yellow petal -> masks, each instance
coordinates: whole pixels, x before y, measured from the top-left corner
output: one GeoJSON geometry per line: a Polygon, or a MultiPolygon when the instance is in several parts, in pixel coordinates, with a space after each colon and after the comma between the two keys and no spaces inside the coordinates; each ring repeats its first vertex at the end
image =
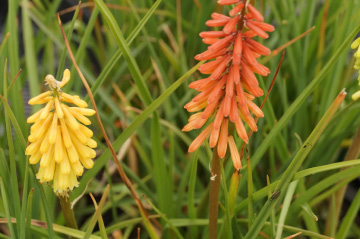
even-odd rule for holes
{"type": "Polygon", "coordinates": [[[49,134],[49,142],[50,144],[54,144],[56,140],[57,134],[58,117],[57,114],[54,114],[53,119],[51,126],[49,130],[50,131],[49,134]]]}
{"type": "Polygon", "coordinates": [[[86,117],[75,110],[73,110],[69,107],[68,109],[69,111],[77,120],[86,125],[90,125],[91,123],[91,121],[86,117]]]}
{"type": "Polygon", "coordinates": [[[93,136],[93,134],[92,130],[91,130],[85,126],[81,124],[80,125],[80,130],[85,136],[89,138],[93,136]]]}
{"type": "Polygon", "coordinates": [[[59,87],[63,87],[64,86],[69,82],[70,78],[70,71],[67,69],[65,69],[63,75],[62,81],[59,83],[59,87]]]}
{"type": "Polygon", "coordinates": [[[56,127],[57,134],[56,135],[55,149],[54,156],[55,162],[60,163],[63,161],[64,155],[64,149],[62,143],[61,131],[61,127],[62,126],[58,125],[56,127]]]}
{"type": "Polygon", "coordinates": [[[40,148],[40,152],[42,153],[46,153],[48,150],[50,146],[49,138],[49,134],[50,130],[49,129],[46,133],[46,134],[43,140],[42,141],[40,148]]]}
{"type": "Polygon", "coordinates": [[[90,147],[91,148],[96,148],[97,146],[97,142],[94,140],[90,138],[87,138],[87,140],[86,145],[90,147]]]}
{"type": "Polygon", "coordinates": [[[41,109],[35,113],[29,117],[28,116],[27,123],[33,123],[37,121],[39,119],[40,115],[44,109],[41,109]]]}
{"type": "Polygon", "coordinates": [[[35,164],[38,163],[42,156],[42,155],[40,151],[37,151],[36,153],[32,155],[29,159],[29,163],[31,164],[35,164]]]}
{"type": "Polygon", "coordinates": [[[55,164],[56,164],[54,160],[50,160],[50,162],[48,166],[46,168],[44,175],[44,180],[48,181],[48,182],[52,180],[53,180],[55,169],[55,164]]]}
{"type": "Polygon", "coordinates": [[[36,153],[38,151],[39,151],[41,144],[42,141],[37,141],[35,142],[30,144],[26,149],[25,154],[28,155],[32,155],[36,153]]]}
{"type": "Polygon", "coordinates": [[[93,167],[94,163],[90,158],[85,158],[87,159],[81,158],[80,159],[80,160],[83,166],[87,169],[89,169],[93,167]]]}
{"type": "Polygon", "coordinates": [[[56,113],[58,117],[59,118],[63,118],[64,114],[62,109],[61,106],[58,96],[57,98],[56,96],[54,100],[55,104],[56,113]]]}
{"type": "Polygon", "coordinates": [[[64,150],[63,159],[61,163],[61,173],[64,174],[69,174],[71,169],[70,168],[70,164],[66,150],[65,152],[64,150]]]}
{"type": "Polygon", "coordinates": [[[72,115],[68,109],[68,106],[64,105],[66,104],[61,104],[61,108],[62,107],[66,120],[65,118],[66,121],[65,121],[69,127],[71,127],[74,131],[75,129],[75,131],[80,129],[80,125],[76,120],[73,115],[72,115]]]}
{"type": "Polygon", "coordinates": [[[95,110],[86,108],[74,107],[70,107],[70,109],[76,111],[81,114],[87,116],[91,116],[95,114],[96,112],[95,110]]]}
{"type": "Polygon", "coordinates": [[[79,160],[79,156],[76,149],[75,150],[75,146],[72,147],[67,149],[68,157],[71,163],[74,164],[72,163],[77,163],[79,160]]]}
{"type": "Polygon", "coordinates": [[[40,167],[46,168],[50,163],[52,161],[54,161],[52,157],[53,155],[54,147],[52,146],[44,155],[43,153],[40,163],[40,167]]]}
{"type": "Polygon", "coordinates": [[[83,167],[80,162],[79,160],[77,163],[72,163],[71,166],[76,176],[80,176],[82,175],[84,170],[83,171],[83,167]]]}
{"type": "Polygon", "coordinates": [[[82,108],[86,108],[88,105],[85,101],[81,100],[78,96],[74,96],[67,94],[63,92],[61,94],[61,100],[67,102],[72,103],[82,108]]]}
{"type": "Polygon", "coordinates": [[[46,91],[48,92],[45,92],[39,95],[34,97],[28,101],[29,106],[30,105],[39,104],[40,101],[51,94],[52,92],[50,91],[46,91]]]}
{"type": "Polygon", "coordinates": [[[63,142],[66,148],[70,148],[72,147],[72,143],[67,126],[65,122],[64,118],[60,118],[61,131],[63,140],[63,142]]]}
{"type": "Polygon", "coordinates": [[[50,100],[44,108],[44,109],[41,114],[40,117],[40,119],[45,119],[48,115],[51,109],[52,103],[53,105],[53,100],[50,100]]]}
{"type": "Polygon", "coordinates": [[[54,113],[50,112],[44,122],[39,129],[34,132],[35,141],[36,140],[40,140],[42,138],[44,134],[48,129],[52,121],[53,114],[54,113]]]}

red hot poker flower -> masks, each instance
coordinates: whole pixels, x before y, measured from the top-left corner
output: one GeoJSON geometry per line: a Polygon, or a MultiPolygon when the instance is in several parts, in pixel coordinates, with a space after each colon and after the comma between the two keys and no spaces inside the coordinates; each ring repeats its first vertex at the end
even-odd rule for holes
{"type": "Polygon", "coordinates": [[[230,151],[234,166],[238,171],[241,167],[240,157],[233,138],[228,132],[229,124],[235,125],[236,132],[244,142],[248,144],[248,137],[244,125],[244,121],[252,131],[257,131],[257,126],[252,114],[259,118],[264,116],[262,111],[253,101],[256,97],[263,96],[263,91],[259,86],[255,73],[266,77],[271,71],[256,61],[262,55],[269,55],[271,50],[251,38],[255,37],[268,38],[267,32],[275,31],[273,26],[263,22],[264,18],[256,8],[242,0],[218,0],[219,5],[228,5],[235,4],[234,8],[229,11],[229,16],[217,13],[211,15],[212,19],[207,21],[206,25],[210,27],[221,27],[222,31],[207,31],[199,33],[204,43],[209,45],[208,49],[194,58],[198,60],[214,60],[200,66],[198,69],[201,73],[210,75],[208,77],[191,83],[189,87],[200,92],[193,100],[184,106],[190,112],[198,112],[189,117],[189,122],[182,130],[187,131],[200,128],[208,121],[212,121],[190,145],[189,152],[195,151],[209,135],[209,144],[213,149],[217,144],[219,157],[224,158],[229,144],[230,151]]]}

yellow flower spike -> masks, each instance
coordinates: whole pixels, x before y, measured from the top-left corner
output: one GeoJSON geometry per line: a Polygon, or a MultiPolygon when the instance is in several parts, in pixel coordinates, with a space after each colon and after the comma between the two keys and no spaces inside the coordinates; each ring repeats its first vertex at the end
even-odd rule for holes
{"type": "Polygon", "coordinates": [[[77,177],[82,175],[84,171],[84,167],[88,169],[92,168],[94,164],[93,160],[96,156],[96,152],[91,148],[96,148],[97,144],[95,140],[91,139],[93,132],[83,124],[90,125],[91,121],[85,116],[91,116],[95,114],[94,110],[85,108],[88,104],[77,96],[72,96],[61,91],[61,88],[69,82],[70,78],[70,71],[65,69],[61,83],[51,75],[47,75],[45,79],[46,83],[49,87],[50,91],[45,92],[29,100],[29,104],[45,104],[43,108],[32,115],[27,120],[28,123],[34,123],[31,127],[31,133],[28,139],[30,143],[26,149],[26,155],[30,155],[29,160],[30,164],[36,164],[40,162],[39,170],[36,177],[41,183],[46,182],[51,183],[56,194],[66,194],[75,187],[79,185],[77,177]],[[74,104],[78,107],[70,107],[64,103],[74,104]]]}
{"type": "Polygon", "coordinates": [[[65,69],[63,75],[62,81],[59,83],[59,87],[63,87],[69,82],[70,78],[70,71],[67,69],[65,69]]]}
{"type": "Polygon", "coordinates": [[[51,107],[53,102],[51,99],[46,105],[40,116],[40,119],[45,119],[48,115],[51,109],[51,107]]]}
{"type": "Polygon", "coordinates": [[[39,102],[48,96],[53,92],[50,91],[46,91],[48,92],[45,92],[35,97],[34,97],[28,101],[28,104],[31,105],[39,104],[39,102]]]}

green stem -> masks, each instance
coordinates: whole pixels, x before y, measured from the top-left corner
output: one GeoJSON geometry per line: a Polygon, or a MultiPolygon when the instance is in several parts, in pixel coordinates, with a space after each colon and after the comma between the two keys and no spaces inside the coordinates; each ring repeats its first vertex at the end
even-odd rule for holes
{"type": "Polygon", "coordinates": [[[210,191],[209,202],[209,239],[216,239],[217,237],[217,230],[218,208],[218,204],[220,188],[221,172],[220,159],[217,152],[217,147],[215,147],[213,151],[213,155],[211,173],[210,191]]]}
{"type": "Polygon", "coordinates": [[[60,203],[64,216],[67,226],[68,226],[74,229],[78,229],[78,228],[74,214],[74,212],[72,208],[71,209],[71,204],[70,199],[68,195],[62,196],[63,195],[58,195],[58,197],[60,201],[60,203]]]}

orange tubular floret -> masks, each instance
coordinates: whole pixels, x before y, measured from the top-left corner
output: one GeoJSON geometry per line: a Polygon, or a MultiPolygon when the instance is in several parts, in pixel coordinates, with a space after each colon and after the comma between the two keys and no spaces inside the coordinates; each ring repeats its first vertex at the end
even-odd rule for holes
{"type": "Polygon", "coordinates": [[[207,26],[212,27],[222,26],[226,25],[229,21],[229,19],[223,18],[217,18],[219,19],[212,20],[208,20],[206,23],[207,26]]]}
{"type": "Polygon", "coordinates": [[[254,31],[257,35],[264,39],[267,39],[268,38],[268,34],[254,23],[256,21],[252,21],[250,20],[246,22],[246,26],[250,29],[254,31]]]}
{"type": "Polygon", "coordinates": [[[219,0],[218,3],[220,5],[228,5],[235,4],[240,2],[240,0],[219,0]]]}
{"type": "Polygon", "coordinates": [[[213,51],[217,51],[219,49],[226,47],[230,45],[231,40],[232,40],[235,38],[231,35],[228,36],[217,41],[215,43],[208,47],[209,50],[213,51]]]}
{"type": "Polygon", "coordinates": [[[220,158],[223,158],[225,155],[227,150],[227,146],[228,128],[228,123],[229,123],[227,118],[225,118],[222,123],[218,144],[218,154],[220,158]]]}
{"type": "Polygon", "coordinates": [[[213,123],[210,124],[210,125],[205,128],[191,144],[189,147],[188,151],[191,152],[193,152],[200,147],[200,146],[206,138],[210,133],[211,132],[213,123]]]}
{"type": "Polygon", "coordinates": [[[236,16],[227,23],[223,29],[223,32],[227,34],[229,34],[234,31],[236,30],[236,26],[239,20],[239,16],[238,15],[236,16]]]}
{"type": "Polygon", "coordinates": [[[263,21],[264,19],[264,18],[260,12],[253,6],[250,4],[247,5],[248,9],[253,16],[254,18],[255,19],[259,21],[263,21]]]}
{"type": "Polygon", "coordinates": [[[236,170],[240,170],[241,168],[241,162],[239,153],[236,146],[235,142],[233,138],[233,136],[228,136],[228,139],[227,139],[229,146],[230,152],[234,167],[236,170]]]}
{"type": "Polygon", "coordinates": [[[241,12],[244,6],[244,3],[239,3],[241,4],[236,5],[233,9],[229,11],[229,15],[232,17],[239,13],[240,12],[241,12]]]}
{"type": "Polygon", "coordinates": [[[206,32],[201,32],[199,35],[200,37],[205,38],[215,38],[224,37],[227,35],[222,31],[204,31],[206,32]]]}

